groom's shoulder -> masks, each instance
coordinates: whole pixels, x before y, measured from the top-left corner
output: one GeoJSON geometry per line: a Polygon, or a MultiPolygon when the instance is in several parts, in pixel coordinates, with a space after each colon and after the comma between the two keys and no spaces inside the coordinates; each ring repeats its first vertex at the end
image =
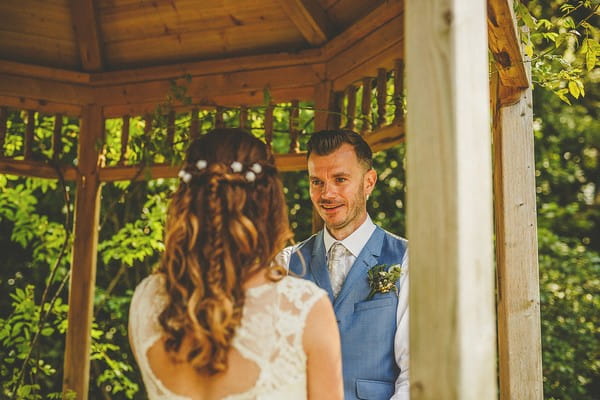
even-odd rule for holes
{"type": "Polygon", "coordinates": [[[382,230],[384,232],[385,238],[389,241],[391,245],[400,246],[398,247],[406,248],[408,245],[408,240],[398,235],[388,231],[378,226],[378,228],[382,230]]]}

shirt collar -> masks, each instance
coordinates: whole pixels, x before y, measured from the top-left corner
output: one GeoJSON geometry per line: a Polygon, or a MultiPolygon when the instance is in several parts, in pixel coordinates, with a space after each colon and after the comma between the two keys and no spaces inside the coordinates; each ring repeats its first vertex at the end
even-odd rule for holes
{"type": "Polygon", "coordinates": [[[340,241],[336,240],[328,231],[325,227],[324,232],[324,242],[326,253],[328,254],[331,247],[335,242],[341,242],[354,257],[358,257],[358,256],[375,230],[377,228],[368,215],[366,219],[354,232],[344,239],[340,241]]]}

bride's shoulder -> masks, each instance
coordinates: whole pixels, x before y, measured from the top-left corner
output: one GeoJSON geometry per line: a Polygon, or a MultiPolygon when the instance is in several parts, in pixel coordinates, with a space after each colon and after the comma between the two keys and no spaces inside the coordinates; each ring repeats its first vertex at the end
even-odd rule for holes
{"type": "Polygon", "coordinates": [[[139,284],[137,285],[133,294],[132,301],[132,305],[139,302],[143,302],[149,300],[154,300],[154,301],[162,299],[164,296],[165,278],[162,273],[153,273],[141,280],[139,284]]]}
{"type": "Polygon", "coordinates": [[[291,276],[286,276],[280,281],[280,285],[284,292],[285,293],[292,293],[304,297],[319,298],[323,295],[327,295],[326,291],[319,287],[311,281],[302,278],[291,276]]]}

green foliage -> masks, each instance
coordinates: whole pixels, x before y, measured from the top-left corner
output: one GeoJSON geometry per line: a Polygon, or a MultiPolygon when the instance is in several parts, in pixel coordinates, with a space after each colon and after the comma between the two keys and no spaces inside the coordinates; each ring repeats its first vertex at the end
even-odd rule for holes
{"type": "Polygon", "coordinates": [[[538,85],[551,91],[567,104],[571,104],[571,99],[577,99],[586,95],[584,85],[585,75],[596,68],[600,54],[600,32],[597,27],[591,24],[592,19],[598,15],[599,3],[595,1],[584,0],[572,1],[561,0],[557,1],[534,0],[525,2],[515,1],[515,12],[522,26],[521,37],[524,44],[525,52],[532,61],[532,73],[534,82],[538,85]]]}

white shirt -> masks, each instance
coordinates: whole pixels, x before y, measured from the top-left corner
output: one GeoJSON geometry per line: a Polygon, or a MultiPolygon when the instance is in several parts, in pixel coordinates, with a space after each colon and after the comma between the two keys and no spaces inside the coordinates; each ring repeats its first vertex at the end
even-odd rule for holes
{"type": "MultiPolygon", "coordinates": [[[[396,362],[401,371],[395,383],[395,392],[390,400],[409,400],[410,396],[409,389],[409,331],[408,292],[409,288],[408,277],[408,251],[407,249],[401,262],[403,273],[400,279],[399,295],[398,302],[396,319],[397,323],[397,329],[394,342],[394,351],[396,362]]],[[[360,253],[375,230],[376,226],[367,214],[366,221],[350,235],[344,239],[340,241],[347,249],[346,255],[340,266],[343,270],[344,277],[346,277],[357,257],[360,253]]],[[[324,244],[327,256],[331,247],[337,240],[331,236],[332,235],[324,228],[324,244]]],[[[289,266],[289,261],[291,254],[295,249],[295,247],[284,248],[283,255],[285,261],[282,265],[289,266]]]]}

